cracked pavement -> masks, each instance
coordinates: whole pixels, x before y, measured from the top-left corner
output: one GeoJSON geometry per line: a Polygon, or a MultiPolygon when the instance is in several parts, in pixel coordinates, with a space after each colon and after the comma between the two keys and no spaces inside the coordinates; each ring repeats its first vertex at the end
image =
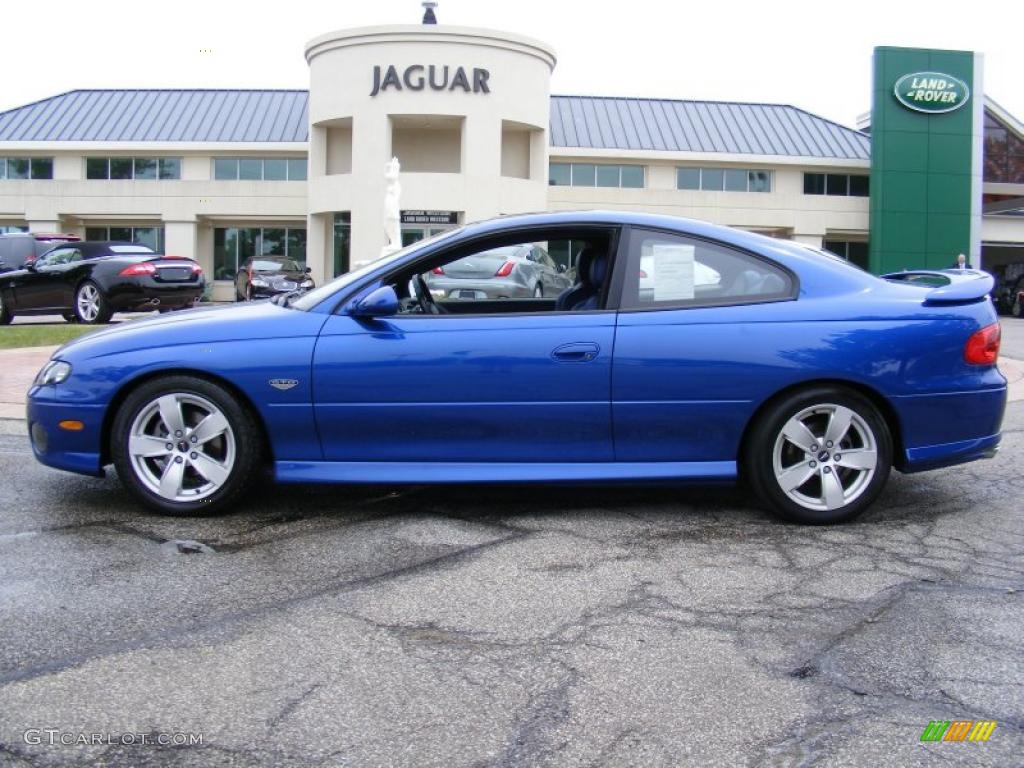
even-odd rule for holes
{"type": "Polygon", "coordinates": [[[1021,765],[1024,752],[1024,478],[1024,401],[1008,406],[1002,452],[994,460],[913,476],[894,475],[876,507],[852,525],[807,529],[777,522],[732,488],[614,487],[266,488],[227,518],[183,520],[149,515],[135,506],[115,480],[71,476],[36,464],[23,437],[0,437],[0,766],[840,766],[1021,765]],[[29,745],[22,736],[27,728],[106,734],[202,733],[201,747],[29,745]],[[919,743],[929,720],[998,720],[987,743],[919,743]]]}

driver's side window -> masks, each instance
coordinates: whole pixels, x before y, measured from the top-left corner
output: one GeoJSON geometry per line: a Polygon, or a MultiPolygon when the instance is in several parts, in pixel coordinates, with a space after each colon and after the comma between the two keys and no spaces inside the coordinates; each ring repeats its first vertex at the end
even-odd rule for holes
{"type": "Polygon", "coordinates": [[[402,314],[459,315],[515,313],[534,313],[601,310],[606,303],[615,239],[611,230],[588,228],[575,231],[539,231],[481,241],[471,246],[455,246],[418,263],[415,268],[396,275],[393,284],[400,301],[402,314]]]}

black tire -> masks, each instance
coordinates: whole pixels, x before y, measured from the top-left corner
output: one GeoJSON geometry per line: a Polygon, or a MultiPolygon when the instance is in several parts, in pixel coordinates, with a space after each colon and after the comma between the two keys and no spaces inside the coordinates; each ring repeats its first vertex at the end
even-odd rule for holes
{"type": "Polygon", "coordinates": [[[883,489],[891,470],[893,449],[891,435],[885,420],[870,401],[854,391],[832,386],[821,386],[794,392],[768,405],[753,424],[743,447],[742,465],[744,477],[758,498],[781,518],[803,524],[835,524],[853,519],[873,503],[883,489]],[[837,445],[825,444],[833,416],[837,429],[847,418],[847,412],[852,413],[837,445]],[[784,431],[799,437],[801,424],[815,441],[809,447],[783,436],[784,431]],[[782,482],[795,482],[807,478],[787,491],[782,482]],[[851,467],[851,463],[870,463],[873,467],[851,467]],[[848,452],[844,460],[841,451],[848,452]]]}
{"type": "Polygon", "coordinates": [[[13,318],[13,314],[10,309],[8,304],[4,297],[2,292],[0,292],[0,325],[5,325],[10,323],[13,318]]]}
{"type": "Polygon", "coordinates": [[[87,280],[80,284],[75,292],[74,301],[74,312],[79,322],[86,324],[106,324],[114,313],[102,291],[94,282],[87,280]],[[86,296],[93,297],[91,292],[95,292],[95,313],[84,306],[86,296]]]}
{"type": "Polygon", "coordinates": [[[533,293],[533,298],[543,298],[544,294],[543,290],[543,286],[539,283],[535,287],[533,293]]]}
{"type": "Polygon", "coordinates": [[[260,475],[263,439],[256,419],[248,407],[222,386],[198,377],[175,375],[146,382],[131,392],[118,409],[111,428],[111,455],[119,477],[128,490],[145,505],[161,513],[178,516],[222,514],[240,499],[260,475]],[[211,412],[206,406],[212,406],[224,419],[225,428],[213,438],[196,444],[191,433],[211,412]],[[170,434],[159,403],[164,396],[172,396],[176,404],[175,412],[181,415],[182,434],[170,434]],[[138,449],[134,457],[129,447],[133,433],[144,440],[151,438],[161,456],[142,456],[138,449]],[[162,483],[158,475],[168,478],[168,490],[175,488],[174,494],[161,495],[162,483]],[[175,482],[168,473],[172,461],[181,466],[175,482]],[[223,475],[215,480],[208,467],[211,459],[223,475]],[[163,440],[173,448],[165,453],[159,444],[163,440]]]}

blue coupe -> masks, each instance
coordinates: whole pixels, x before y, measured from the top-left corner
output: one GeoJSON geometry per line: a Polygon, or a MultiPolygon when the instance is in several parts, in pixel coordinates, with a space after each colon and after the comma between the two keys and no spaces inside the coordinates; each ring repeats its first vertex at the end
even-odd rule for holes
{"type": "Polygon", "coordinates": [[[907,272],[879,279],[827,253],[793,243],[679,218],[617,212],[575,212],[504,217],[442,233],[313,290],[252,304],[199,309],[129,323],[87,335],[58,349],[29,392],[28,423],[35,456],[48,466],[96,476],[111,462],[127,488],[142,502],[165,513],[184,515],[223,511],[240,498],[267,464],[281,482],[385,483],[691,481],[745,481],[768,507],[789,520],[825,524],[853,518],[878,497],[893,466],[907,473],[992,457],[999,442],[1007,383],[996,367],[1000,333],[985,272],[907,272]],[[536,244],[571,269],[576,283],[556,296],[446,300],[428,287],[430,271],[492,249],[536,244]]]}

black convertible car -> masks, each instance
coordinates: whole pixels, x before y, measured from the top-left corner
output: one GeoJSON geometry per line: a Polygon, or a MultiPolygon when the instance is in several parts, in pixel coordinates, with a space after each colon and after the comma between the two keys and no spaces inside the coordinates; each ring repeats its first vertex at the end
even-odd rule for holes
{"type": "Polygon", "coordinates": [[[115,311],[163,310],[189,307],[204,294],[205,280],[200,265],[188,258],[158,254],[145,246],[126,242],[74,242],[60,245],[47,251],[25,268],[0,274],[0,324],[9,323],[14,315],[62,314],[67,321],[93,324],[106,323],[115,311]]]}

